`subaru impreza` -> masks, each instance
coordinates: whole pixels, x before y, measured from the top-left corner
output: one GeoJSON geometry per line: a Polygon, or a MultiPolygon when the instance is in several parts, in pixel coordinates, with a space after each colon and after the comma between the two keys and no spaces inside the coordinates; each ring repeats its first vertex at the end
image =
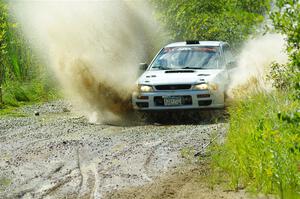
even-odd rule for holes
{"type": "Polygon", "coordinates": [[[132,103],[135,110],[165,110],[188,109],[215,109],[224,108],[225,102],[225,94],[230,78],[229,71],[236,65],[228,43],[220,41],[187,41],[185,42],[178,42],[170,44],[161,49],[150,64],[141,64],[140,69],[144,71],[137,81],[137,88],[132,96],[132,103]]]}

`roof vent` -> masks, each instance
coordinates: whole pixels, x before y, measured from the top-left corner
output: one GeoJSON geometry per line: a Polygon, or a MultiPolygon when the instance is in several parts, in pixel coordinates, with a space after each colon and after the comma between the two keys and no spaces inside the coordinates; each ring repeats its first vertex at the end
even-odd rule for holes
{"type": "Polygon", "coordinates": [[[186,44],[199,44],[199,41],[195,40],[188,40],[187,39],[186,44]]]}

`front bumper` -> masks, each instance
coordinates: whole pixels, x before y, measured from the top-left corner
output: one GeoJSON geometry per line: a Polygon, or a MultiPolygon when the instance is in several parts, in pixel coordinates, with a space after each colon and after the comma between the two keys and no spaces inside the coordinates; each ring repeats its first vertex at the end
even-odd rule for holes
{"type": "Polygon", "coordinates": [[[135,92],[132,96],[132,102],[134,109],[139,110],[166,110],[187,109],[215,109],[224,107],[224,96],[223,92],[212,92],[208,90],[199,90],[201,91],[195,90],[177,90],[175,91],[157,91],[141,93],[135,92]],[[169,98],[167,97],[172,97],[181,98],[181,105],[168,105],[168,106],[164,104],[164,98],[169,98]]]}

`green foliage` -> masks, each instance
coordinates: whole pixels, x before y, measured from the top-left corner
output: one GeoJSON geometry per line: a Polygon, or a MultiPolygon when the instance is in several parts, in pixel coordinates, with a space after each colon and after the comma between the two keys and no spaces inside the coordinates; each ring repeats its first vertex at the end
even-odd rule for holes
{"type": "Polygon", "coordinates": [[[21,83],[17,81],[11,81],[6,83],[3,88],[4,93],[3,98],[3,100],[4,104],[15,107],[22,105],[27,102],[38,102],[52,100],[56,99],[59,97],[58,92],[55,88],[53,88],[45,86],[44,80],[33,80],[33,81],[25,83],[21,83]]]}
{"type": "Polygon", "coordinates": [[[0,0],[0,105],[2,104],[2,107],[6,107],[3,103],[12,106],[18,106],[25,102],[34,102],[51,98],[54,90],[49,88],[49,81],[45,78],[41,78],[41,74],[45,72],[44,66],[37,58],[30,47],[14,17],[15,16],[9,15],[9,7],[7,1],[0,0]]]}
{"type": "Polygon", "coordinates": [[[238,189],[242,187],[247,187],[255,192],[272,193],[278,194],[282,198],[300,198],[300,112],[294,113],[295,108],[300,106],[299,102],[289,100],[284,93],[280,93],[262,94],[264,93],[250,97],[246,100],[238,102],[229,109],[230,116],[230,126],[227,139],[224,146],[218,146],[215,151],[214,157],[215,169],[227,174],[231,183],[232,188],[238,189]]]}
{"type": "Polygon", "coordinates": [[[8,25],[7,21],[8,15],[8,8],[6,4],[1,0],[0,1],[0,60],[3,60],[3,58],[6,53],[6,49],[7,43],[5,42],[6,40],[6,36],[8,25]]]}
{"type": "Polygon", "coordinates": [[[287,50],[289,57],[289,63],[285,65],[273,63],[269,77],[277,91],[270,94],[263,93],[251,96],[245,100],[236,102],[230,109],[230,127],[227,139],[224,146],[217,146],[214,158],[215,168],[228,175],[232,186],[237,189],[241,187],[247,187],[256,192],[270,193],[274,193],[280,196],[280,198],[300,198],[300,108],[300,67],[300,1],[277,0],[275,10],[271,13],[271,18],[274,24],[275,30],[287,36],[287,50]]]}
{"type": "Polygon", "coordinates": [[[295,0],[276,0],[276,8],[273,13],[272,11],[271,18],[273,21],[275,29],[279,32],[287,36],[287,51],[289,55],[290,62],[287,66],[288,70],[286,70],[285,76],[289,76],[289,79],[294,98],[300,100],[300,2],[295,0]]]}
{"type": "Polygon", "coordinates": [[[233,44],[237,44],[246,39],[248,35],[254,31],[255,25],[263,21],[263,14],[269,10],[270,1],[268,0],[263,1],[257,0],[245,0],[247,1],[229,0],[224,1],[218,0],[201,0],[203,1],[195,0],[177,0],[173,1],[165,0],[151,0],[158,11],[158,18],[166,25],[166,29],[170,32],[173,39],[178,40],[196,39],[203,40],[221,40],[229,42],[233,44]]]}
{"type": "Polygon", "coordinates": [[[2,85],[4,81],[5,68],[4,63],[5,57],[7,52],[6,49],[7,45],[6,38],[7,26],[8,26],[7,22],[8,12],[7,5],[1,0],[0,1],[0,104],[2,104],[2,85]]]}
{"type": "Polygon", "coordinates": [[[0,105],[0,117],[26,117],[29,115],[25,113],[15,107],[13,107],[5,105],[0,105]],[[1,109],[1,106],[4,106],[5,108],[2,107],[1,109]]]}
{"type": "MultiPolygon", "coordinates": [[[[35,76],[33,72],[33,68],[39,69],[41,66],[34,54],[30,48],[19,27],[16,23],[12,22],[11,23],[11,19],[7,19],[7,24],[5,39],[5,53],[2,58],[4,67],[5,67],[4,74],[5,79],[13,79],[19,81],[29,80],[35,76]]],[[[11,16],[12,20],[14,18],[11,16]]]]}
{"type": "Polygon", "coordinates": [[[291,86],[289,71],[289,68],[284,64],[279,64],[275,62],[276,63],[272,63],[271,66],[270,74],[267,76],[268,78],[272,83],[272,85],[273,87],[282,91],[287,91],[291,86]]]}

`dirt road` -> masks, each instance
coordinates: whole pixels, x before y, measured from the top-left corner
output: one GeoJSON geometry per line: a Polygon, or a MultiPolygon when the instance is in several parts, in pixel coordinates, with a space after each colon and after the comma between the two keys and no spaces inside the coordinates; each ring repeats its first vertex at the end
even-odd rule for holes
{"type": "Polygon", "coordinates": [[[89,123],[85,118],[80,115],[70,112],[71,106],[64,102],[59,101],[40,105],[29,106],[22,109],[23,117],[0,117],[0,198],[104,198],[114,193],[131,188],[148,185],[156,181],[160,177],[184,163],[182,153],[188,149],[195,149],[195,153],[210,141],[212,135],[225,135],[227,123],[216,123],[212,124],[204,123],[193,125],[163,125],[138,123],[130,126],[123,126],[96,124],[89,123]]]}

